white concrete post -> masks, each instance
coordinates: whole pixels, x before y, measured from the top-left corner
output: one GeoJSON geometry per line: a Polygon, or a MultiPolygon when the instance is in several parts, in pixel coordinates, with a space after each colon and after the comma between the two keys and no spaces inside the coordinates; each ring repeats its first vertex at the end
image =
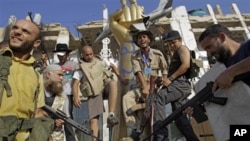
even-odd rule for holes
{"type": "Polygon", "coordinates": [[[244,36],[245,40],[250,39],[250,33],[248,28],[242,16],[240,11],[237,6],[236,3],[232,3],[232,8],[235,13],[238,17],[243,28],[245,32],[244,36]]]}
{"type": "Polygon", "coordinates": [[[215,14],[210,4],[207,4],[207,8],[209,12],[210,16],[211,16],[214,23],[214,24],[218,24],[218,22],[216,18],[215,14]]]}
{"type": "MultiPolygon", "coordinates": [[[[105,112],[103,113],[102,130],[103,141],[109,141],[109,128],[107,128],[107,119],[109,111],[108,106],[108,100],[104,100],[104,104],[105,112]]],[[[110,44],[110,39],[107,37],[102,40],[103,46],[101,51],[100,54],[104,60],[109,58],[111,56],[111,52],[109,48],[108,49],[109,42],[110,44]]],[[[106,6],[104,4],[103,15],[103,30],[104,28],[108,23],[107,24],[108,18],[108,10],[106,6]]]]}

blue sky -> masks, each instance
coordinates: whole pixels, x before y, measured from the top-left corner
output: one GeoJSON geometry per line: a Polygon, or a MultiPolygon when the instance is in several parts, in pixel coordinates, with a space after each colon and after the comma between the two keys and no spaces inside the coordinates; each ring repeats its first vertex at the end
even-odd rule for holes
{"type": "MultiPolygon", "coordinates": [[[[103,4],[107,6],[109,14],[113,12],[121,7],[120,0],[0,0],[0,27],[3,27],[7,25],[9,16],[14,15],[19,19],[25,18],[30,10],[33,14],[38,13],[42,14],[42,22],[46,24],[51,23],[55,23],[59,22],[64,26],[70,29],[71,32],[76,32],[75,27],[86,23],[90,21],[97,20],[101,20],[102,16],[103,4]]],[[[206,10],[206,4],[211,4],[212,7],[215,7],[216,4],[219,4],[222,9],[223,13],[228,14],[226,13],[231,13],[231,7],[232,3],[236,3],[240,9],[241,13],[250,13],[250,0],[173,0],[173,7],[176,7],[182,5],[186,6],[187,10],[199,9],[200,8],[206,10]]],[[[146,14],[154,10],[158,6],[159,0],[137,0],[137,3],[142,6],[144,6],[145,12],[146,14]]],[[[127,1],[128,5],[129,4],[128,0],[127,1]]]]}

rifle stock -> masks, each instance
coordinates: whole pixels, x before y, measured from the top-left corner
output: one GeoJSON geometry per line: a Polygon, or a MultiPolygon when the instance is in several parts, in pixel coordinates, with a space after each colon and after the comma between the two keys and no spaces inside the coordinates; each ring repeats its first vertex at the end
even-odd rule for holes
{"type": "Polygon", "coordinates": [[[92,132],[88,129],[82,125],[76,122],[70,118],[66,116],[66,114],[62,111],[58,110],[58,109],[56,110],[51,107],[47,105],[46,105],[42,107],[42,109],[56,117],[56,118],[64,120],[64,121],[77,129],[86,134],[93,137],[94,139],[95,137],[98,141],[98,138],[92,134],[92,132]]]}

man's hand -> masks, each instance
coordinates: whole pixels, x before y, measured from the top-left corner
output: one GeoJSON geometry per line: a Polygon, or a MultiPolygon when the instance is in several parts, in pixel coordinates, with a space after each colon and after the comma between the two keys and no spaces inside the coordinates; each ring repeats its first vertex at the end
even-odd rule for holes
{"type": "Polygon", "coordinates": [[[78,96],[74,96],[73,101],[74,101],[74,105],[76,108],[80,108],[81,102],[78,96]]]}
{"type": "Polygon", "coordinates": [[[64,120],[60,119],[55,119],[55,123],[56,127],[60,127],[64,124],[64,120]]]}
{"type": "Polygon", "coordinates": [[[193,107],[188,107],[183,111],[184,112],[182,113],[186,115],[187,113],[187,115],[192,116],[192,115],[194,111],[193,107]]]}
{"type": "Polygon", "coordinates": [[[142,90],[142,94],[147,97],[149,94],[149,88],[143,88],[142,90]]]}
{"type": "Polygon", "coordinates": [[[119,72],[119,70],[115,64],[111,63],[110,62],[110,67],[112,70],[117,76],[120,75],[119,72]]]}
{"type": "Polygon", "coordinates": [[[235,73],[231,73],[230,69],[227,69],[219,75],[215,80],[213,85],[212,92],[213,93],[218,89],[216,88],[226,89],[232,86],[233,78],[234,80],[234,76],[233,74],[235,73]]]}
{"type": "Polygon", "coordinates": [[[172,82],[167,78],[163,78],[162,83],[162,85],[167,86],[169,86],[172,82]]]}
{"type": "Polygon", "coordinates": [[[48,115],[43,109],[39,108],[37,108],[35,112],[35,118],[44,117],[48,117],[48,115]]]}

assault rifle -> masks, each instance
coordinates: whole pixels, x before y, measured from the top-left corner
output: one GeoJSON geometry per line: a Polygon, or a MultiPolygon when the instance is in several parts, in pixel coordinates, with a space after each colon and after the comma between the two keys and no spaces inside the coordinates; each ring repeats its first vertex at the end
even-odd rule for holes
{"type": "MultiPolygon", "coordinates": [[[[179,108],[177,109],[172,113],[165,119],[159,123],[159,126],[155,129],[153,133],[146,137],[146,138],[142,140],[145,141],[149,140],[149,138],[157,133],[163,128],[167,126],[167,125],[171,123],[182,115],[184,110],[188,107],[193,107],[194,109],[193,116],[197,122],[198,124],[209,119],[205,113],[203,105],[204,102],[209,102],[221,105],[225,105],[227,101],[227,98],[223,97],[215,97],[212,93],[213,82],[208,82],[206,86],[201,90],[192,98],[184,104],[179,108]]],[[[246,73],[235,77],[233,81],[234,82],[244,79],[246,79],[250,77],[250,73],[246,73]]]]}
{"type": "Polygon", "coordinates": [[[98,138],[92,134],[92,132],[88,129],[82,125],[76,122],[70,118],[66,116],[66,114],[62,111],[57,109],[57,110],[54,109],[47,105],[46,105],[42,107],[42,109],[56,117],[56,118],[64,120],[64,121],[77,129],[86,134],[92,137],[97,139],[98,141],[98,138]]]}
{"type": "MultiPolygon", "coordinates": [[[[154,104],[155,96],[157,92],[160,88],[156,89],[156,87],[157,83],[162,82],[161,77],[153,76],[151,76],[150,79],[150,90],[149,90],[150,92],[149,97],[148,97],[146,102],[146,106],[144,110],[142,120],[141,120],[139,129],[134,129],[132,132],[131,138],[132,137],[134,141],[139,141],[140,139],[140,137],[139,137],[143,132],[148,120],[152,115],[154,110],[154,104]]],[[[152,126],[151,128],[153,128],[152,126]]]]}

